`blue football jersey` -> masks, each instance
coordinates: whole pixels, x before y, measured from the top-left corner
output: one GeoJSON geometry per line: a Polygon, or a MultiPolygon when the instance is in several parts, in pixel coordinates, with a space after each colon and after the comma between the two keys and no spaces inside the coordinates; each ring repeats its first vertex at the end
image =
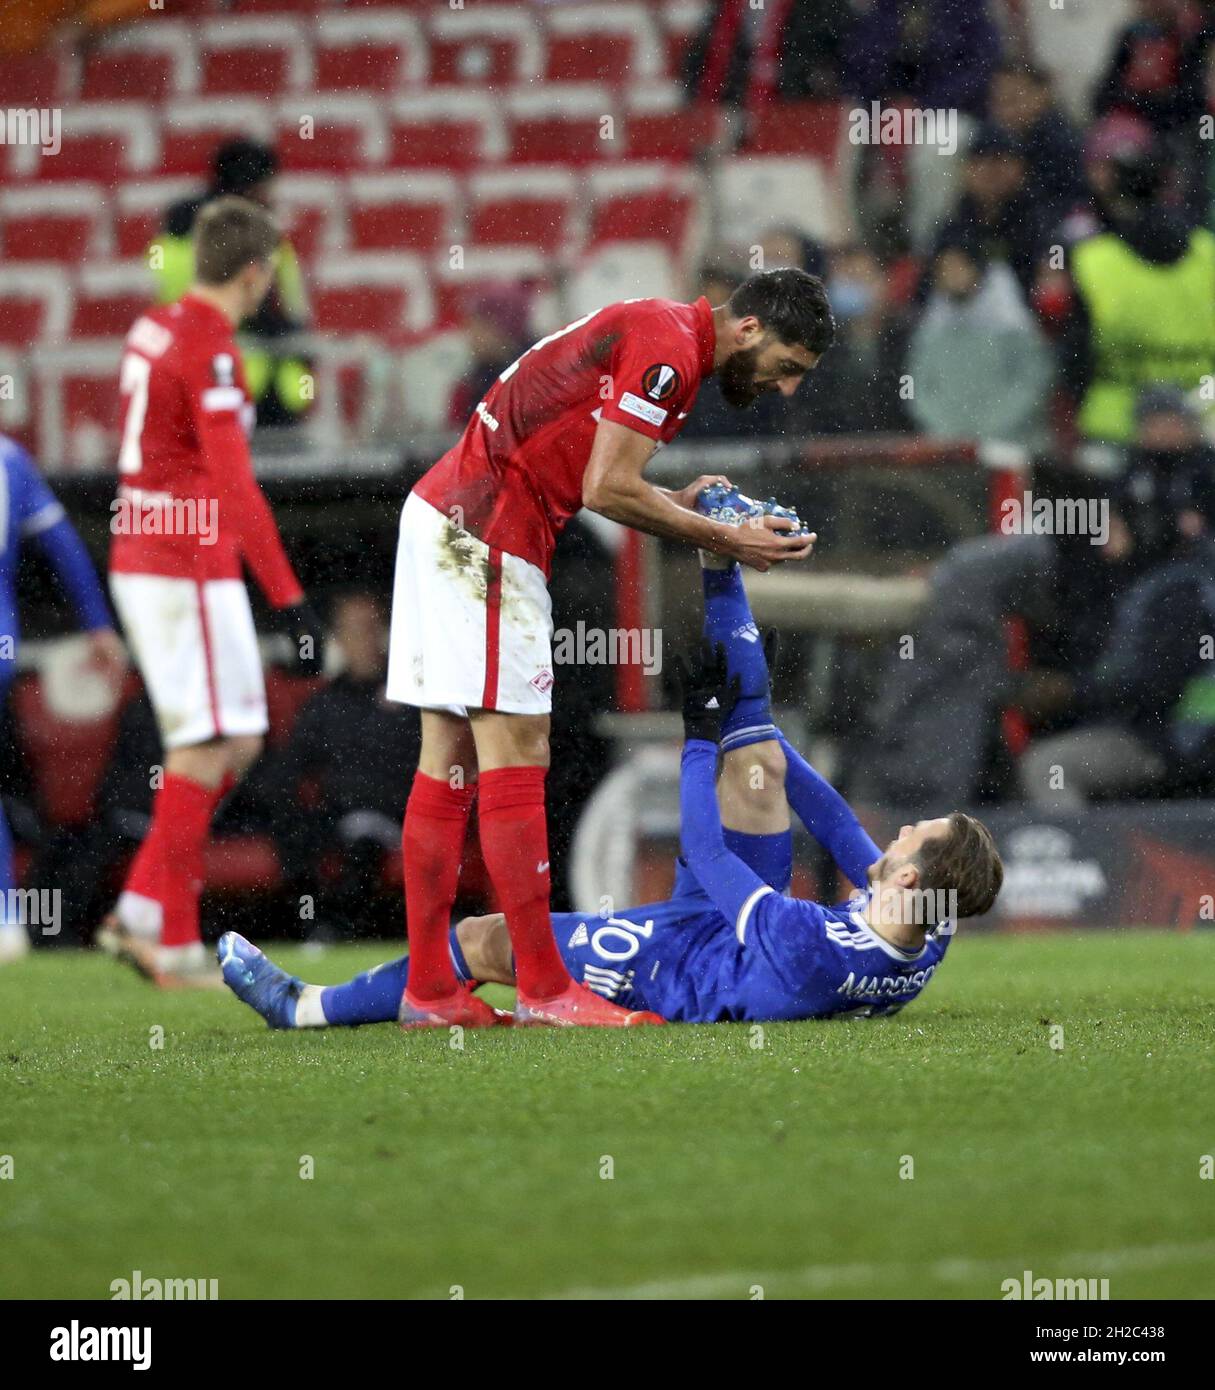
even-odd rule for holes
{"type": "Polygon", "coordinates": [[[654,1010],[670,1021],[690,1022],[795,1020],[843,1015],[872,1016],[896,1013],[922,991],[945,955],[953,928],[947,923],[930,932],[919,951],[904,951],[879,937],[865,921],[863,893],[838,906],[826,906],[768,890],[752,906],[740,934],[701,892],[685,892],[663,902],[630,908],[613,917],[569,913],[553,915],[559,947],[572,976],[623,1007],[654,1010]]]}
{"type": "Polygon", "coordinates": [[[0,436],[0,638],[10,639],[0,644],[0,661],[7,664],[0,674],[14,661],[17,636],[16,587],[22,541],[47,530],[63,519],[63,509],[40,476],[26,452],[12,440],[0,436]]]}

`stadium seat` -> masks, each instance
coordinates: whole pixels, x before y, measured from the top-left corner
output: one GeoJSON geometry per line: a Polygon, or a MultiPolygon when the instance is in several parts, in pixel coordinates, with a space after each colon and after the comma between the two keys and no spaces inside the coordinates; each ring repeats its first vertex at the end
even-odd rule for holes
{"type": "Polygon", "coordinates": [[[681,75],[686,57],[694,37],[702,25],[708,5],[706,0],[669,0],[659,6],[658,19],[664,51],[666,72],[672,77],[677,78],[681,75]]]}
{"type": "Polygon", "coordinates": [[[553,259],[538,247],[513,245],[498,247],[469,246],[459,264],[453,266],[447,257],[439,257],[433,267],[437,322],[444,327],[463,324],[468,300],[478,289],[507,283],[532,288],[539,294],[548,291],[553,259]]]}
{"type": "Polygon", "coordinates": [[[125,177],[154,169],[158,150],[157,124],[152,109],[139,101],[86,103],[66,106],[62,112],[61,147],[55,154],[45,153],[39,145],[23,145],[15,151],[14,167],[22,174],[31,174],[46,181],[88,180],[109,185],[117,184],[125,177]]]}
{"type": "Polygon", "coordinates": [[[840,103],[829,101],[771,102],[758,112],[740,148],[742,152],[757,155],[799,155],[813,158],[827,165],[834,164],[840,139],[844,131],[843,108],[840,103]]]}
{"type": "Polygon", "coordinates": [[[624,298],[678,297],[680,286],[673,259],[667,247],[661,242],[621,242],[592,251],[569,278],[564,291],[565,310],[569,319],[576,319],[624,298]]]}
{"type": "Polygon", "coordinates": [[[388,161],[394,167],[464,168],[477,164],[499,161],[505,155],[505,137],[498,106],[489,92],[439,86],[424,92],[395,99],[388,110],[390,123],[388,161]]]}
{"type": "Polygon", "coordinates": [[[353,14],[322,14],[317,21],[314,82],[319,91],[371,90],[388,93],[404,85],[417,85],[425,80],[427,68],[427,47],[418,22],[409,15],[367,13],[353,14]]]}
{"type": "Polygon", "coordinates": [[[414,254],[398,253],[352,253],[320,260],[314,268],[311,294],[315,326],[320,331],[349,336],[375,335],[389,342],[400,342],[404,335],[423,331],[434,321],[433,298],[424,262],[414,254]]]}
{"type": "Polygon", "coordinates": [[[113,235],[115,254],[123,259],[142,255],[155,236],[161,231],[167,210],[174,204],[201,191],[199,180],[190,176],[124,184],[118,191],[115,203],[113,235]]]}
{"type": "Polygon", "coordinates": [[[342,181],[326,174],[314,173],[288,174],[277,177],[274,195],[275,209],[285,236],[300,259],[306,263],[337,249],[345,243],[345,214],[346,200],[342,181]]]}
{"type": "Polygon", "coordinates": [[[194,93],[198,82],[198,58],[194,27],[180,20],[161,19],[154,23],[124,27],[103,37],[84,57],[80,96],[88,101],[122,100],[137,94],[141,100],[158,101],[194,93]]]}
{"type": "Polygon", "coordinates": [[[48,104],[61,104],[69,94],[73,85],[74,57],[67,52],[44,50],[36,53],[0,56],[0,89],[3,93],[6,107],[36,107],[48,104]]]}
{"type": "Polygon", "coordinates": [[[386,137],[379,103],[373,97],[353,94],[328,94],[296,97],[280,103],[277,108],[276,147],[283,170],[338,173],[381,164],[385,155],[386,137]]]}
{"type": "Polygon", "coordinates": [[[581,165],[612,157],[619,153],[623,145],[611,95],[605,87],[592,84],[554,84],[510,93],[506,99],[509,127],[509,157],[512,163],[532,163],[581,165]]]}
{"type": "Polygon", "coordinates": [[[42,442],[48,459],[57,459],[71,469],[89,471],[112,468],[117,453],[120,400],[117,383],[122,344],[120,339],[82,341],[63,352],[59,378],[59,419],[42,442]]]}
{"type": "Polygon", "coordinates": [[[17,738],[32,774],[40,813],[57,827],[84,827],[92,821],[97,792],[110,758],[125,697],[96,718],[68,718],[55,711],[47,697],[42,676],[29,671],[17,678],[10,697],[17,738]]]}
{"type": "Polygon", "coordinates": [[[579,4],[554,8],[547,14],[544,79],[551,82],[604,82],[616,85],[655,78],[664,71],[664,56],[648,7],[639,3],[616,3],[611,5],[579,4]]]}
{"type": "Polygon", "coordinates": [[[59,261],[77,264],[104,247],[99,246],[103,205],[101,191],[92,184],[67,183],[50,185],[19,186],[0,193],[0,257],[8,261],[59,261]]]}
{"type": "Polygon", "coordinates": [[[722,159],[714,191],[721,238],[744,243],[757,237],[776,224],[787,225],[828,244],[837,239],[841,207],[839,195],[821,161],[794,157],[739,155],[722,159]]]}
{"type": "Polygon", "coordinates": [[[689,105],[683,89],[675,82],[658,82],[630,89],[625,93],[624,138],[626,156],[638,160],[665,159],[683,163],[695,159],[705,150],[720,147],[726,135],[726,123],[723,109],[719,104],[702,102],[689,105]]]}
{"type": "Polygon", "coordinates": [[[587,177],[591,215],[588,243],[592,247],[614,242],[657,241],[667,246],[678,260],[685,261],[698,253],[705,239],[706,228],[699,176],[694,171],[665,163],[629,163],[592,170],[587,177]]]}
{"type": "Polygon", "coordinates": [[[25,349],[36,343],[61,340],[66,336],[70,311],[70,288],[63,271],[58,265],[26,263],[12,268],[0,265],[0,343],[25,349]]]}
{"type": "Polygon", "coordinates": [[[349,182],[350,246],[361,251],[404,249],[430,253],[451,242],[458,190],[456,177],[446,172],[417,171],[408,173],[355,176],[349,182]]]}
{"type": "Polygon", "coordinates": [[[278,16],[224,19],[206,22],[200,32],[200,90],[208,95],[275,96],[288,92],[309,90],[312,78],[312,50],[299,23],[291,18],[278,16]]]}
{"type": "Polygon", "coordinates": [[[80,269],[70,330],[73,338],[124,337],[135,320],[154,300],[155,284],[145,260],[131,262],[85,263],[80,269]]]}
{"type": "Polygon", "coordinates": [[[470,181],[469,241],[476,246],[535,244],[550,252],[572,250],[574,214],[578,185],[575,174],[569,168],[527,168],[497,170],[474,175],[470,181]]]}
{"type": "Polygon", "coordinates": [[[532,82],[540,79],[542,68],[542,47],[537,27],[525,6],[499,8],[476,4],[461,10],[434,11],[429,28],[430,52],[430,79],[433,83],[499,87],[532,82]]]}
{"type": "Polygon", "coordinates": [[[200,99],[188,102],[174,102],[164,111],[159,172],[165,175],[209,177],[216,146],[223,141],[237,137],[265,140],[273,138],[273,124],[264,101],[230,99],[222,101],[200,99]]]}

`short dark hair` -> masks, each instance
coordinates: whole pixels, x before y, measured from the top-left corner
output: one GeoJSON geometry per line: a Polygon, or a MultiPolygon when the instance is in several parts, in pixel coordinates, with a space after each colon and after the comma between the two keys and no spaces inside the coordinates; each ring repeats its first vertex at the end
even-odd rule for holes
{"type": "Polygon", "coordinates": [[[818,355],[825,352],[834,340],[835,326],[824,284],[820,278],[800,269],[789,268],[762,272],[750,276],[731,295],[727,305],[734,318],[753,316],[782,343],[802,346],[818,355]]]}
{"type": "Polygon", "coordinates": [[[956,893],[957,917],[964,918],[985,913],[993,906],[1003,883],[1003,865],[991,833],[980,820],[956,810],[948,818],[948,827],[945,833],[925,840],[916,857],[920,873],[920,888],[927,891],[952,891],[956,893]]]}
{"type": "Polygon", "coordinates": [[[242,138],[235,138],[222,143],[216,150],[213,161],[214,190],[221,194],[242,195],[274,175],[278,167],[277,157],[272,147],[261,142],[242,138]]]}
{"type": "Polygon", "coordinates": [[[249,264],[270,261],[282,238],[281,230],[270,212],[258,204],[243,198],[229,196],[216,199],[206,204],[197,217],[194,228],[195,270],[197,281],[209,285],[222,285],[231,280],[249,264]]]}

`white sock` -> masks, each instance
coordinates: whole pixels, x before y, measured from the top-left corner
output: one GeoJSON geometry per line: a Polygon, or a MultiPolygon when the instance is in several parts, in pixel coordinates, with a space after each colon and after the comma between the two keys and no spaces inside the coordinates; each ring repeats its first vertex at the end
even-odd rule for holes
{"type": "Polygon", "coordinates": [[[324,1014],[321,997],[323,992],[323,987],[305,984],[296,1002],[295,1023],[296,1028],[321,1027],[329,1027],[329,1022],[324,1014]]]}
{"type": "Polygon", "coordinates": [[[0,921],[0,963],[16,960],[27,954],[30,949],[29,935],[25,923],[18,921],[0,921]]]}
{"type": "Polygon", "coordinates": [[[196,973],[206,968],[207,960],[207,951],[202,941],[195,941],[178,946],[159,946],[157,952],[157,968],[168,973],[196,973]]]}
{"type": "Polygon", "coordinates": [[[154,899],[125,890],[119,896],[115,910],[122,925],[132,936],[149,941],[158,941],[163,919],[163,908],[161,903],[154,899]]]}

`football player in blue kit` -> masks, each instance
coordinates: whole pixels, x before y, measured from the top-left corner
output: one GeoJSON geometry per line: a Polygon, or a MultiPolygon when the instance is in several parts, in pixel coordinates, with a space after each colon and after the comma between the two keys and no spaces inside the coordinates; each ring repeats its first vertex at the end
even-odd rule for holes
{"type": "MultiPolygon", "coordinates": [[[[895,1013],[921,992],[945,957],[958,918],[989,911],[1001,887],[1002,865],[990,834],[979,821],[961,812],[905,826],[882,853],[840,795],[793,748],[771,721],[769,685],[771,643],[759,640],[737,564],[702,555],[705,604],[704,649],[690,667],[680,664],[685,741],[681,772],[681,854],[670,899],[604,915],[561,913],[552,916],[556,938],[573,977],[628,1009],[654,1011],[670,1022],[765,1021],[895,1013]],[[829,906],[787,896],[792,876],[791,807],[857,890],[845,903],[829,906]]],[[[395,1020],[409,965],[405,956],[334,987],[309,986],[278,968],[245,938],[229,931],[219,940],[219,958],[227,985],[273,1027],[350,1026],[395,1020]]],[[[456,971],[466,981],[513,983],[510,942],[501,913],[463,919],[451,930],[450,947],[456,971]]]]}

